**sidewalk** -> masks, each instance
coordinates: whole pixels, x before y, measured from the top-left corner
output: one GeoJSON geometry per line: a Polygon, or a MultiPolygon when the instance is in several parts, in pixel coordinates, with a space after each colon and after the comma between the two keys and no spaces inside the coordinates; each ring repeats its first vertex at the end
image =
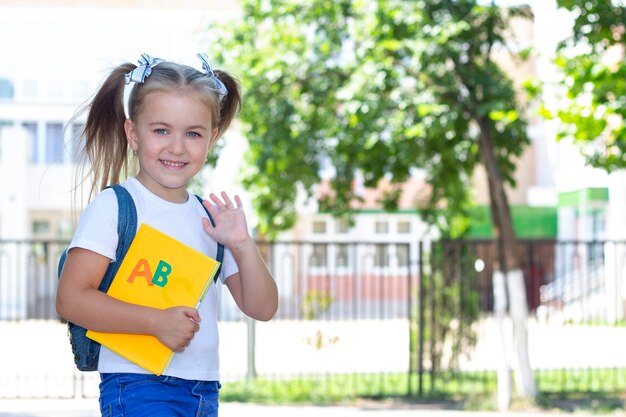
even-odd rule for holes
{"type": "MultiPolygon", "coordinates": [[[[538,412],[534,411],[501,413],[496,412],[444,410],[422,405],[414,406],[402,405],[398,406],[382,404],[368,404],[360,406],[347,406],[265,405],[222,402],[220,406],[220,417],[320,417],[405,417],[424,416],[447,417],[494,417],[498,416],[521,417],[540,417],[559,416],[565,414],[538,412]]],[[[97,399],[49,400],[43,399],[23,400],[0,400],[0,417],[100,417],[97,399]]],[[[575,413],[575,417],[591,417],[590,414],[575,413]]],[[[625,414],[611,414],[612,416],[625,414]]]]}

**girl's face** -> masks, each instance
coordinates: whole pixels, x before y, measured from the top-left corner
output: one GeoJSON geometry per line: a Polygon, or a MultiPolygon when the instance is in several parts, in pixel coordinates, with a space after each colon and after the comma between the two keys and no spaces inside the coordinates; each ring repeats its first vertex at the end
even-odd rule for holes
{"type": "Polygon", "coordinates": [[[132,149],[136,152],[139,163],[139,171],[137,178],[143,185],[156,195],[170,202],[182,203],[187,200],[186,184],[203,168],[208,152],[214,144],[218,133],[217,128],[212,128],[211,111],[195,92],[178,90],[171,92],[158,91],[150,93],[145,96],[141,111],[134,120],[127,120],[125,124],[126,135],[132,149]]]}

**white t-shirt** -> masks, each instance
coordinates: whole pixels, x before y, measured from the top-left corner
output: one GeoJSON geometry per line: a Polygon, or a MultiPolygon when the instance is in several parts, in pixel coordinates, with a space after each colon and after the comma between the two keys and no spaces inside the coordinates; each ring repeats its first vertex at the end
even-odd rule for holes
{"type": "MultiPolygon", "coordinates": [[[[135,178],[130,178],[121,184],[132,195],[137,211],[137,225],[145,223],[215,259],[218,244],[203,231],[201,217],[208,217],[203,207],[194,195],[190,193],[187,202],[179,204],[166,201],[150,192],[135,178]]],[[[219,341],[217,323],[218,301],[218,285],[211,285],[198,309],[201,318],[200,329],[194,336],[189,346],[181,353],[176,353],[164,374],[185,379],[219,381],[219,364],[218,349],[219,341]]],[[[118,241],[117,228],[118,216],[116,195],[112,189],[105,189],[83,211],[75,234],[69,247],[80,247],[90,250],[114,260],[118,241]]],[[[149,373],[103,346],[100,351],[98,370],[103,373],[122,372],[149,373]]],[[[238,269],[231,252],[225,248],[221,272],[218,282],[224,283],[227,278],[237,273],[238,269]]]]}

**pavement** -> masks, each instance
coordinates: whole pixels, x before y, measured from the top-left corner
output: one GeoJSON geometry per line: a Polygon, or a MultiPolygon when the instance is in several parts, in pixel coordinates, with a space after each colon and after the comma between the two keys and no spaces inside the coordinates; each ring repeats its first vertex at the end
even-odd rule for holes
{"type": "MultiPolygon", "coordinates": [[[[287,405],[266,405],[241,403],[221,402],[220,407],[220,417],[331,417],[410,417],[420,416],[453,417],[551,417],[564,415],[567,413],[549,413],[541,411],[526,411],[504,412],[447,410],[437,406],[377,403],[373,402],[359,405],[339,406],[287,405]]],[[[97,399],[6,399],[0,401],[0,417],[100,417],[97,399]]],[[[574,413],[575,417],[591,417],[591,414],[574,413]]],[[[612,415],[626,415],[621,413],[612,415]]]]}

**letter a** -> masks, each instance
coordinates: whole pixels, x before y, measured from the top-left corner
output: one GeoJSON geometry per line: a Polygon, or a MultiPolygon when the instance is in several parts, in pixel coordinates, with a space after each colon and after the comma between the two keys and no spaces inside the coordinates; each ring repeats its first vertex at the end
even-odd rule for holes
{"type": "Polygon", "coordinates": [[[146,259],[139,259],[139,260],[131,273],[126,281],[133,284],[135,277],[139,276],[143,276],[146,280],[149,286],[153,285],[151,281],[152,275],[149,265],[146,259]]]}
{"type": "Polygon", "coordinates": [[[157,285],[164,288],[168,281],[167,277],[172,271],[171,265],[162,260],[160,260],[152,280],[152,283],[157,285]]]}

